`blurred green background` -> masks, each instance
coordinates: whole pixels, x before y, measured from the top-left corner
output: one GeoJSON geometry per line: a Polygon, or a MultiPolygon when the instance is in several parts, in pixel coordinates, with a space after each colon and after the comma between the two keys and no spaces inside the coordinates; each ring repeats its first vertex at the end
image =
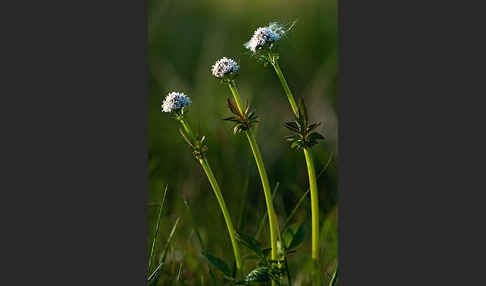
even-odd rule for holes
{"type": "MultiPolygon", "coordinates": [[[[200,250],[184,204],[186,198],[194,213],[204,242],[209,251],[229,261],[234,258],[222,214],[202,168],[192,157],[191,151],[178,132],[179,124],[165,113],[160,112],[161,101],[169,91],[182,91],[192,98],[193,103],[189,110],[188,118],[194,130],[207,137],[209,149],[207,157],[220,184],[234,223],[240,231],[253,235],[266,210],[263,192],[257,170],[246,137],[232,135],[231,124],[220,119],[230,115],[224,100],[231,95],[229,88],[211,77],[210,68],[215,61],[224,56],[233,58],[241,65],[237,83],[243,100],[248,99],[260,119],[256,133],[272,187],[280,183],[276,198],[276,210],[282,224],[308,186],[307,171],[303,153],[292,150],[283,138],[290,133],[281,123],[292,118],[291,108],[272,66],[264,67],[245,51],[243,44],[250,39],[255,29],[274,21],[287,23],[298,20],[296,25],[279,47],[281,67],[295,96],[305,98],[311,120],[323,122],[318,131],[327,139],[313,148],[317,173],[321,170],[332,155],[332,160],[327,170],[318,180],[321,214],[321,255],[323,276],[328,280],[327,273],[333,271],[337,261],[337,164],[338,47],[337,0],[304,1],[228,1],[148,0],[148,147],[149,167],[148,244],[152,243],[154,236],[153,228],[164,187],[168,185],[167,203],[164,210],[159,233],[156,239],[156,251],[160,252],[176,219],[181,218],[159,285],[166,285],[177,272],[181,264],[183,285],[200,285],[207,275],[208,266],[200,257],[200,250]]],[[[307,285],[310,254],[310,204],[308,198],[298,212],[293,222],[307,222],[309,227],[305,242],[289,261],[294,285],[307,285]]],[[[266,226],[260,238],[268,246],[268,235],[266,226]]],[[[250,261],[244,268],[250,269],[254,266],[250,261]]]]}

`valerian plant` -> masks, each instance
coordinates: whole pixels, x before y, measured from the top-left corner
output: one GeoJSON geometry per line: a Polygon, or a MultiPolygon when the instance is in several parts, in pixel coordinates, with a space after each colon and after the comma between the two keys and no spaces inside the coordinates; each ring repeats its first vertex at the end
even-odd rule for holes
{"type": "Polygon", "coordinates": [[[256,122],[257,117],[250,110],[248,104],[244,110],[237,88],[235,78],[238,75],[239,67],[235,60],[224,57],[219,60],[212,66],[211,71],[212,75],[223,83],[227,84],[232,93],[235,102],[233,103],[229,98],[227,101],[229,109],[236,116],[226,118],[226,120],[235,122],[233,129],[233,133],[244,133],[247,138],[257,165],[264,192],[269,222],[271,249],[271,257],[273,261],[278,261],[277,236],[280,236],[279,226],[276,213],[273,204],[271,189],[267,173],[259,147],[254,136],[251,128],[256,122]]]}
{"type": "Polygon", "coordinates": [[[313,285],[320,285],[320,277],[318,269],[319,265],[319,205],[317,181],[315,171],[314,163],[311,151],[311,147],[324,138],[321,134],[312,131],[320,125],[318,123],[308,124],[308,118],[306,109],[303,100],[298,106],[279,65],[280,56],[277,50],[279,40],[285,37],[288,31],[293,27],[296,22],[295,21],[287,28],[283,25],[276,23],[271,23],[265,27],[258,28],[254,33],[250,40],[244,45],[250,52],[256,58],[264,61],[265,65],[269,63],[272,65],[281,83],[295,117],[296,121],[286,122],[285,126],[295,133],[295,134],[286,138],[291,142],[291,147],[303,151],[306,161],[308,173],[311,196],[312,230],[312,250],[311,254],[314,266],[313,285]]]}
{"type": "MultiPolygon", "coordinates": [[[[179,129],[180,134],[192,149],[194,158],[199,162],[206,174],[219,204],[225,220],[232,245],[235,259],[236,271],[232,277],[237,277],[240,275],[242,266],[239,248],[236,238],[236,232],[233,226],[230,215],[222,194],[221,190],[210,165],[205,155],[208,149],[206,142],[205,136],[199,137],[195,135],[185,117],[186,112],[184,109],[192,103],[189,97],[187,97],[184,93],[172,92],[165,99],[162,104],[162,111],[173,114],[175,119],[181,123],[183,129],[179,129]]],[[[209,261],[215,261],[210,259],[209,261]]]]}

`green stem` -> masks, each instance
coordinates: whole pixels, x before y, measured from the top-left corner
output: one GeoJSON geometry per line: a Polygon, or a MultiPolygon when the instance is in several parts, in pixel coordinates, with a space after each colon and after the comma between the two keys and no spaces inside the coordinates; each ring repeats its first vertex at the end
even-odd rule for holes
{"type": "Polygon", "coordinates": [[[316,180],[316,176],[314,164],[311,152],[311,150],[307,148],[303,148],[308,170],[309,181],[310,187],[311,203],[312,223],[312,259],[316,261],[318,260],[319,252],[319,246],[318,242],[319,238],[319,219],[318,192],[316,180]]]}
{"type": "Polygon", "coordinates": [[[193,134],[192,130],[189,125],[186,121],[184,117],[179,117],[181,118],[178,118],[182,125],[185,131],[188,135],[190,137],[189,139],[193,142],[194,142],[196,138],[195,137],[194,132],[193,134]]]}
{"type": "MultiPolygon", "coordinates": [[[[275,211],[273,205],[271,190],[267,174],[260,151],[259,147],[251,130],[250,129],[246,131],[247,137],[257,165],[263,187],[267,209],[268,216],[269,220],[270,234],[271,248],[271,256],[272,260],[277,260],[277,237],[276,233],[278,229],[278,224],[275,211]]],[[[240,112],[244,115],[244,111],[242,107],[240,97],[236,88],[236,84],[234,80],[231,80],[228,84],[240,112]]]]}
{"type": "Polygon", "coordinates": [[[241,271],[241,258],[237,241],[235,236],[236,232],[235,231],[227,208],[224,200],[219,186],[214,175],[210,166],[206,158],[204,157],[198,160],[199,161],[205,172],[208,178],[216,196],[224,217],[228,230],[231,241],[233,248],[236,263],[237,273],[237,278],[241,271]]]}
{"type": "MultiPolygon", "coordinates": [[[[319,215],[318,194],[318,190],[314,164],[310,148],[305,148],[303,149],[307,165],[308,172],[311,197],[312,226],[312,260],[317,263],[318,259],[319,251],[319,215]]],[[[269,59],[271,63],[274,68],[276,73],[280,80],[284,90],[287,96],[293,112],[297,118],[298,116],[298,108],[295,100],[292,93],[289,88],[286,80],[281,70],[277,59],[270,54],[269,55],[269,59]]]]}
{"type": "MultiPolygon", "coordinates": [[[[230,216],[220,188],[218,183],[208,162],[204,155],[199,161],[205,172],[211,185],[221,209],[227,226],[230,238],[233,248],[235,258],[237,271],[237,277],[241,273],[241,269],[242,265],[241,262],[241,258],[238,244],[236,238],[236,233],[230,216]]],[[[194,142],[196,138],[185,118],[181,116],[179,120],[189,137],[194,142]]]]}
{"type": "Polygon", "coordinates": [[[275,70],[277,75],[279,78],[290,103],[292,110],[297,117],[298,115],[298,108],[295,100],[290,90],[286,80],[279,66],[277,59],[276,59],[270,55],[269,54],[270,61],[275,70]]]}

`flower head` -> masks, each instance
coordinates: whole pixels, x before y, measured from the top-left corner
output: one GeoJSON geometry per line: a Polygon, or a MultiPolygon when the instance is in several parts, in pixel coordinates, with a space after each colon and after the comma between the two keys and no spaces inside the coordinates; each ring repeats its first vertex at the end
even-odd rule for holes
{"type": "Polygon", "coordinates": [[[225,78],[229,78],[234,77],[237,73],[239,69],[239,66],[236,61],[224,57],[220,59],[212,66],[211,71],[214,77],[222,79],[225,78]]]}
{"type": "Polygon", "coordinates": [[[273,46],[271,45],[279,40],[288,30],[284,28],[284,27],[277,23],[271,23],[267,26],[258,28],[254,33],[252,37],[248,42],[244,44],[245,48],[246,48],[255,53],[260,49],[262,49],[273,46]]]}
{"type": "Polygon", "coordinates": [[[191,104],[192,102],[190,98],[183,93],[175,92],[170,92],[166,97],[163,102],[161,107],[163,112],[171,112],[180,110],[185,107],[191,104]]]}

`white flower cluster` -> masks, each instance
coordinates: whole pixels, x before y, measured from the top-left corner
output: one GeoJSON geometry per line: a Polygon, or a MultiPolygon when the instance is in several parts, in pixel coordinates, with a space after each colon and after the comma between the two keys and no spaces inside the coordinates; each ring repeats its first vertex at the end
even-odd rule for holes
{"type": "Polygon", "coordinates": [[[239,70],[239,66],[236,61],[223,57],[215,63],[212,67],[211,71],[213,75],[217,78],[222,78],[238,71],[239,70]]]}
{"type": "Polygon", "coordinates": [[[177,110],[179,110],[191,104],[192,102],[190,98],[183,93],[176,92],[172,92],[167,95],[162,104],[162,111],[165,112],[171,112],[177,110]]]}
{"type": "Polygon", "coordinates": [[[286,31],[282,26],[277,23],[270,23],[269,26],[263,27],[258,28],[254,33],[252,37],[248,42],[244,44],[245,47],[255,53],[257,49],[261,49],[267,45],[275,42],[281,38],[286,32],[286,31]]]}

